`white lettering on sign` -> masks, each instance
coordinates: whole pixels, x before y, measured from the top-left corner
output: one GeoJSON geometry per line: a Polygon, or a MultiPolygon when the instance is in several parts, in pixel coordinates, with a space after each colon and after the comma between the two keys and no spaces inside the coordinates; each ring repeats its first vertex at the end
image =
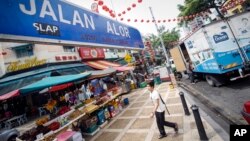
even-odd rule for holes
{"type": "Polygon", "coordinates": [[[36,14],[35,0],[30,0],[30,8],[32,9],[28,10],[26,9],[24,4],[19,4],[19,6],[22,12],[28,15],[32,15],[36,14]]]}
{"type": "Polygon", "coordinates": [[[41,19],[42,18],[45,18],[46,14],[47,15],[52,17],[54,21],[58,21],[53,9],[49,1],[48,0],[44,0],[40,14],[41,19]],[[47,10],[48,8],[48,12],[47,10]]]}
{"type": "Polygon", "coordinates": [[[57,7],[52,7],[52,6],[49,0],[43,0],[43,2],[40,12],[37,5],[36,7],[36,5],[35,0],[30,0],[30,1],[29,5],[24,5],[26,4],[19,3],[19,7],[21,11],[22,12],[27,15],[31,15],[32,16],[38,14],[40,18],[46,18],[50,17],[54,20],[52,21],[58,21],[59,19],[59,22],[67,24],[71,24],[75,26],[78,25],[79,25],[84,28],[89,28],[90,26],[92,30],[95,30],[95,24],[92,16],[90,16],[85,13],[79,13],[79,11],[75,10],[73,11],[72,15],[72,19],[65,19],[63,11],[66,12],[64,11],[69,12],[65,10],[63,10],[63,7],[59,4],[58,3],[57,7]],[[58,11],[58,15],[54,12],[57,11],[58,11]],[[58,16],[60,17],[57,17],[58,16]]]}
{"type": "Polygon", "coordinates": [[[61,5],[58,5],[59,13],[59,17],[60,21],[67,24],[71,24],[71,22],[70,21],[63,18],[63,14],[61,5]]]}
{"type": "Polygon", "coordinates": [[[244,129],[239,130],[241,129],[236,129],[235,134],[234,132],[234,136],[244,136],[245,133],[246,135],[247,131],[248,130],[244,129]]]}
{"type": "Polygon", "coordinates": [[[83,27],[84,27],[83,23],[78,11],[74,10],[73,21],[73,25],[79,24],[83,27]]]}
{"type": "Polygon", "coordinates": [[[124,27],[120,25],[117,27],[118,26],[114,24],[116,23],[112,23],[112,25],[108,20],[107,23],[107,33],[115,34],[116,35],[130,38],[130,36],[129,31],[127,27],[124,27]]]}

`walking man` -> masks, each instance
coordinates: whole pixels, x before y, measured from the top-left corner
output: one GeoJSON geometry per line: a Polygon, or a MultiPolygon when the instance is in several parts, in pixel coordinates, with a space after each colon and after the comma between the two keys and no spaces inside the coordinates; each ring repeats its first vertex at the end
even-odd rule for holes
{"type": "Polygon", "coordinates": [[[178,130],[178,126],[177,123],[173,123],[171,122],[165,121],[165,107],[162,101],[161,102],[161,97],[159,93],[154,89],[154,81],[150,81],[147,86],[148,89],[150,93],[150,97],[153,102],[154,106],[153,110],[150,116],[152,118],[155,114],[157,124],[160,134],[158,138],[159,139],[163,139],[161,138],[167,137],[167,135],[165,131],[164,126],[172,127],[177,134],[178,130]]]}

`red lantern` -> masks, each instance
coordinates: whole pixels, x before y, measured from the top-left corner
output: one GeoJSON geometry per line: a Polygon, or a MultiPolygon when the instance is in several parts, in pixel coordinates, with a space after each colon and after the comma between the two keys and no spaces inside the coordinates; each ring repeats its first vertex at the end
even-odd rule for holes
{"type": "Polygon", "coordinates": [[[122,21],[123,21],[123,18],[119,19],[122,21]]]}
{"type": "Polygon", "coordinates": [[[134,22],[137,22],[137,19],[135,19],[134,22]]]}
{"type": "Polygon", "coordinates": [[[103,5],[103,1],[99,1],[98,4],[98,5],[102,6],[100,5],[103,5]]]}
{"type": "Polygon", "coordinates": [[[152,20],[153,24],[155,21],[156,20],[152,20]]]}
{"type": "Polygon", "coordinates": [[[109,10],[108,6],[105,10],[107,13],[109,10]]]}
{"type": "Polygon", "coordinates": [[[122,14],[126,14],[125,10],[124,12],[123,10],[122,14]]]}
{"type": "Polygon", "coordinates": [[[176,21],[175,17],[173,20],[174,21],[176,21]]]}
{"type": "Polygon", "coordinates": [[[129,11],[132,9],[129,7],[126,9],[129,11]]]}
{"type": "Polygon", "coordinates": [[[143,18],[141,21],[142,22],[144,22],[143,18]]]}
{"type": "Polygon", "coordinates": [[[160,21],[162,20],[158,20],[158,23],[162,22],[160,21]]]}
{"type": "Polygon", "coordinates": [[[102,6],[103,11],[104,10],[108,7],[104,5],[105,6],[102,6]]]}
{"type": "Polygon", "coordinates": [[[167,20],[163,20],[163,23],[167,22],[165,21],[167,20]]]}
{"type": "Polygon", "coordinates": [[[169,19],[168,22],[171,22],[171,19],[169,19]]]}
{"type": "Polygon", "coordinates": [[[143,0],[138,0],[138,3],[141,3],[142,1],[143,0]]]}
{"type": "Polygon", "coordinates": [[[145,21],[148,23],[151,21],[149,20],[145,21]]]}
{"type": "Polygon", "coordinates": [[[121,16],[120,12],[118,15],[119,16],[121,16]]]}
{"type": "Polygon", "coordinates": [[[130,19],[127,19],[128,22],[130,22],[130,19]]]}
{"type": "Polygon", "coordinates": [[[136,4],[132,4],[133,9],[135,6],[136,8],[136,4]]]}

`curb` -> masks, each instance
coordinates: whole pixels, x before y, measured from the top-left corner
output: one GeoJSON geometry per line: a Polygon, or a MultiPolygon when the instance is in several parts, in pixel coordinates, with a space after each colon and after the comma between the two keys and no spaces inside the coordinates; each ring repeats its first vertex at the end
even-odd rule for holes
{"type": "Polygon", "coordinates": [[[240,121],[235,117],[229,114],[230,112],[229,110],[222,106],[220,106],[216,103],[211,101],[210,99],[205,96],[199,91],[190,86],[189,86],[186,84],[182,82],[177,82],[179,87],[180,87],[184,89],[194,96],[210,109],[217,114],[221,116],[221,117],[229,122],[229,124],[238,125],[245,125],[248,123],[241,121],[240,121]]]}

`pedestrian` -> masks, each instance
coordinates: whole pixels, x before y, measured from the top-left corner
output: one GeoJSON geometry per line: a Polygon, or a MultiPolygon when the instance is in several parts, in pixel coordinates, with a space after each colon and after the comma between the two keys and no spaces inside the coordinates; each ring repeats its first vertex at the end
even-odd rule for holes
{"type": "Polygon", "coordinates": [[[158,138],[159,139],[163,139],[161,138],[167,137],[167,135],[165,131],[164,126],[172,127],[177,134],[178,132],[178,125],[177,123],[173,123],[171,122],[165,121],[165,107],[162,101],[161,102],[161,97],[159,93],[154,89],[154,81],[150,81],[147,86],[148,89],[150,93],[150,98],[153,102],[154,106],[152,113],[150,114],[150,118],[152,118],[155,114],[157,124],[160,134],[158,138]]]}
{"type": "Polygon", "coordinates": [[[189,77],[191,83],[194,84],[195,84],[194,78],[194,74],[193,70],[194,68],[192,63],[191,60],[187,60],[186,67],[187,69],[187,73],[189,77]]]}

